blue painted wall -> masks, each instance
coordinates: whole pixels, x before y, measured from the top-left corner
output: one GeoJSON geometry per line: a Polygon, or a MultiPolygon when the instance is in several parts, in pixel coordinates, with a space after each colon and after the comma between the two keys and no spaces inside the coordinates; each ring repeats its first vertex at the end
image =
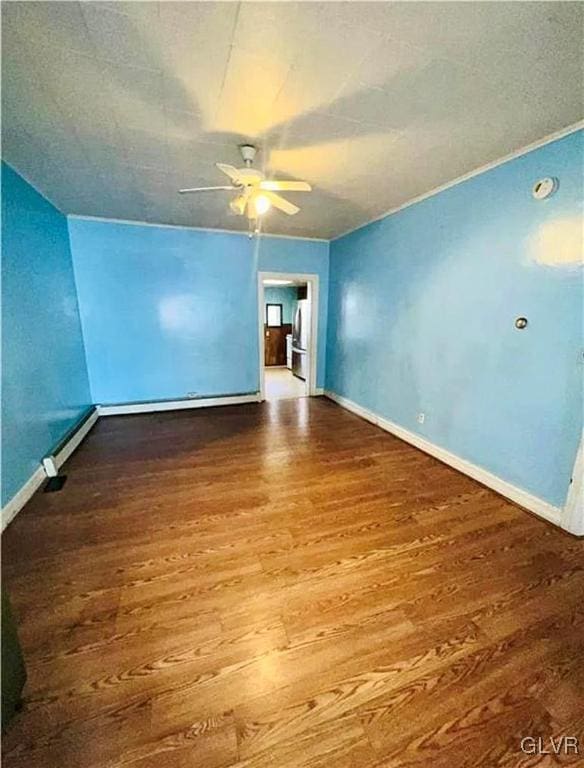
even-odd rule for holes
{"type": "Polygon", "coordinates": [[[70,219],[69,224],[92,395],[96,403],[116,403],[181,398],[195,392],[199,396],[257,392],[257,311],[254,304],[257,289],[252,267],[252,250],[250,242],[245,236],[185,229],[144,226],[89,220],[70,219]]]}
{"type": "Polygon", "coordinates": [[[282,304],[282,324],[293,324],[297,301],[297,288],[293,287],[274,287],[266,286],[264,289],[264,300],[265,304],[271,303],[278,304],[282,304]]]}
{"type": "Polygon", "coordinates": [[[83,415],[91,403],[70,250],[66,218],[6,164],[2,168],[2,501],[3,505],[17,492],[39,466],[39,462],[83,415]]]}
{"type": "Polygon", "coordinates": [[[583,135],[580,131],[447,190],[331,243],[331,278],[326,387],[554,504],[564,504],[582,426],[582,272],[576,265],[551,263],[572,258],[581,244],[583,135]],[[535,201],[530,194],[534,181],[547,175],[560,178],[559,192],[545,201],[535,201]],[[530,322],[526,331],[515,330],[515,317],[526,316],[530,322]],[[415,420],[419,411],[426,414],[423,426],[415,420]]]}
{"type": "MultiPolygon", "coordinates": [[[[275,264],[274,252],[281,248],[287,254],[287,272],[304,271],[308,264],[322,275],[326,292],[328,273],[328,243],[269,238],[249,240],[245,235],[180,228],[148,226],[84,219],[69,219],[69,226],[92,395],[95,403],[115,403],[182,398],[192,393],[202,396],[256,392],[258,388],[257,264],[275,264]]],[[[324,335],[318,374],[324,382],[324,335]]]]}

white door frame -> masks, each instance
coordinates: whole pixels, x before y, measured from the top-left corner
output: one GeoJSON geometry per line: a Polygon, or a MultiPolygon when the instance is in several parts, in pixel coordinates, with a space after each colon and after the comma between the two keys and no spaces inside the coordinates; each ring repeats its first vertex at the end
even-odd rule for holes
{"type": "Polygon", "coordinates": [[[308,350],[309,360],[308,377],[306,381],[306,394],[314,397],[317,393],[317,370],[318,336],[319,284],[319,278],[317,274],[309,274],[282,272],[258,272],[258,318],[259,366],[260,400],[265,400],[264,362],[265,357],[264,322],[264,289],[263,280],[270,279],[296,281],[308,284],[307,293],[310,303],[310,313],[311,317],[309,346],[308,350]]]}
{"type": "Polygon", "coordinates": [[[566,501],[562,511],[561,524],[564,529],[578,536],[584,536],[584,435],[580,441],[576,456],[569,488],[566,501]]]}

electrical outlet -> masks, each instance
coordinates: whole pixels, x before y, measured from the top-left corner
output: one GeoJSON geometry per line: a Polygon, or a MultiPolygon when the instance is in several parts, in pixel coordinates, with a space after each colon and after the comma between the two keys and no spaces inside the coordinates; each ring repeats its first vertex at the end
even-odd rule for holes
{"type": "Polygon", "coordinates": [[[417,415],[417,420],[419,424],[424,424],[425,420],[425,413],[421,412],[420,411],[417,415]]]}
{"type": "Polygon", "coordinates": [[[187,395],[188,398],[194,398],[198,397],[198,393],[196,392],[188,392],[187,395]]]}

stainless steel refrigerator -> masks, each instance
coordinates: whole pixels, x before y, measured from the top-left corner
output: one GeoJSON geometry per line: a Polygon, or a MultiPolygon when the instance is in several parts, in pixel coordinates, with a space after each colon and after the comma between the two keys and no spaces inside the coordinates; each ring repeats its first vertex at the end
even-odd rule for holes
{"type": "Polygon", "coordinates": [[[294,321],[292,340],[292,371],[294,375],[303,380],[306,380],[308,373],[308,349],[310,329],[310,308],[308,300],[299,300],[297,304],[294,321]]]}

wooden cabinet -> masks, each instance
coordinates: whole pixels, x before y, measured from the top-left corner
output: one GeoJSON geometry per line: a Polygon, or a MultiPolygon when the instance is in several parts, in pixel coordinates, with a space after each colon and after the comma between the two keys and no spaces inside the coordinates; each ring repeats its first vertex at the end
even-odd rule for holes
{"type": "Polygon", "coordinates": [[[286,366],[286,335],[291,333],[292,328],[291,324],[284,324],[277,327],[264,325],[265,366],[286,366]]]}

